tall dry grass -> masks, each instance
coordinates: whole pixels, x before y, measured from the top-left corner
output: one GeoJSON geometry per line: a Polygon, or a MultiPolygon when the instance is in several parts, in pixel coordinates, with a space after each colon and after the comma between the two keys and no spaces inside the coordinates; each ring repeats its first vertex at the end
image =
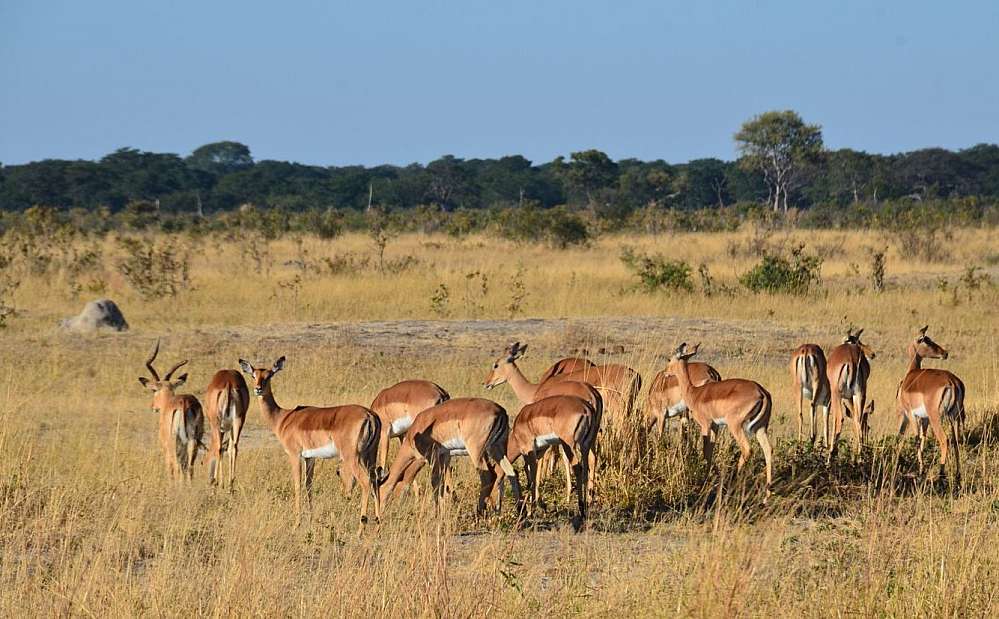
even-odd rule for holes
{"type": "Polygon", "coordinates": [[[978,616],[992,614],[999,591],[999,452],[995,434],[999,403],[995,287],[952,293],[967,265],[987,263],[997,241],[992,230],[956,230],[945,262],[904,262],[893,246],[887,258],[888,290],[875,295],[866,279],[868,249],[888,243],[874,232],[747,232],[604,238],[590,248],[560,252],[478,238],[404,236],[389,242],[386,258],[413,257],[417,262],[399,273],[335,273],[311,265],[347,256],[359,261],[373,252],[368,237],[274,242],[266,248],[267,266],[259,275],[245,249],[230,243],[191,245],[191,288],[172,298],[145,302],[114,269],[118,248],[108,241],[98,271],[134,328],[123,335],[70,336],[53,325],[82,306],[61,272],[20,272],[14,304],[20,310],[0,336],[0,610],[5,615],[226,615],[401,614],[405,616],[478,616],[486,614],[768,616],[891,615],[978,616]],[[514,412],[518,407],[508,388],[485,392],[480,385],[500,345],[535,333],[522,367],[531,376],[571,348],[586,346],[598,361],[628,363],[649,380],[678,340],[702,341],[703,355],[725,375],[757,379],[774,393],[775,497],[765,506],[760,499],[762,460],[756,452],[745,475],[736,478],[730,440],[716,456],[721,473],[710,473],[676,433],[661,445],[636,436],[627,454],[608,458],[590,528],[573,535],[558,479],[546,484],[552,507],[519,531],[509,514],[479,522],[472,517],[473,475],[460,465],[455,497],[439,512],[423,497],[394,502],[380,528],[356,537],[357,496],[345,498],[331,463],[320,464],[312,515],[301,528],[292,527],[290,478],[284,456],[252,403],[235,494],[209,490],[202,458],[190,487],[166,481],[146,392],[135,382],[155,337],[164,337],[163,359],[191,357],[191,391],[199,394],[216,368],[233,367],[239,355],[266,363],[284,353],[290,361],[273,386],[279,403],[369,403],[379,389],[407,376],[434,379],[455,395],[488,395],[514,412]],[[791,346],[807,339],[830,346],[850,323],[866,327],[865,338],[877,349],[870,390],[877,403],[870,445],[856,463],[846,456],[829,472],[817,454],[793,440],[796,420],[785,362],[791,346]],[[916,328],[925,324],[953,356],[943,364],[966,380],[971,437],[963,449],[964,487],[917,476],[912,441],[895,441],[894,391],[905,366],[902,350],[916,328]],[[617,257],[622,244],[706,264],[717,282],[735,288],[762,237],[773,246],[803,243],[825,254],[822,287],[809,297],[633,293],[633,278],[617,257]],[[512,323],[480,323],[463,335],[452,335],[468,319],[507,320],[517,269],[525,295],[512,323]],[[405,338],[389,325],[357,325],[359,321],[432,318],[453,321],[415,325],[405,338]],[[541,332],[525,318],[569,319],[541,332]],[[442,283],[450,291],[447,305],[431,304],[442,283]],[[599,346],[624,345],[623,355],[598,355],[599,346]]]}

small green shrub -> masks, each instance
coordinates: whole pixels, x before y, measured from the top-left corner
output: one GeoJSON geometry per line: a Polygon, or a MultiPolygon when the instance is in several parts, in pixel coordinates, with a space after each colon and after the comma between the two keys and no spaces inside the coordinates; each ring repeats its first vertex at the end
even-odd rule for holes
{"type": "Polygon", "coordinates": [[[129,284],[145,301],[176,296],[179,291],[188,289],[190,285],[189,271],[190,267],[189,253],[184,248],[178,248],[176,239],[167,239],[159,244],[147,239],[124,238],[119,240],[119,245],[125,256],[117,262],[117,268],[129,284]]]}
{"type": "Polygon", "coordinates": [[[765,254],[760,262],[740,278],[740,282],[744,287],[753,292],[781,293],[802,295],[807,293],[812,286],[819,283],[822,260],[818,257],[804,254],[804,246],[801,245],[791,251],[788,257],[775,254],[765,254]]]}
{"type": "Polygon", "coordinates": [[[663,289],[675,292],[693,292],[694,286],[691,275],[692,267],[686,262],[682,260],[671,260],[659,255],[636,254],[631,248],[626,247],[621,254],[620,259],[639,279],[638,287],[645,292],[653,292],[663,289]]]}

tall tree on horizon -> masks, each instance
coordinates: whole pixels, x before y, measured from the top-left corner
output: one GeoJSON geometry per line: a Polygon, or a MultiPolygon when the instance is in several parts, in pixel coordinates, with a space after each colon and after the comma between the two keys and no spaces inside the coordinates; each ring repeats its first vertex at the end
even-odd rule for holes
{"type": "Polygon", "coordinates": [[[745,122],[734,136],[741,156],[738,164],[746,170],[761,171],[770,189],[770,201],[775,212],[787,212],[789,192],[794,188],[802,170],[808,163],[816,161],[823,152],[822,130],[819,125],[806,124],[797,113],[791,110],[765,112],[745,122]]]}

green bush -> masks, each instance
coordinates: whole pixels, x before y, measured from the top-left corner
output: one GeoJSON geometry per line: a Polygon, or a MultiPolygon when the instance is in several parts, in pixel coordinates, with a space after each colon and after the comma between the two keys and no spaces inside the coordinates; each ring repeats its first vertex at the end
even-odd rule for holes
{"type": "Polygon", "coordinates": [[[775,254],[765,254],[760,262],[740,278],[740,283],[746,288],[753,292],[781,293],[802,295],[807,293],[812,286],[819,283],[822,259],[817,256],[804,255],[804,246],[801,245],[791,251],[788,257],[775,254]]]}
{"type": "Polygon", "coordinates": [[[565,249],[571,246],[586,245],[592,238],[586,223],[582,218],[563,207],[557,207],[544,210],[529,201],[524,207],[517,209],[512,208],[499,211],[495,219],[497,231],[501,237],[518,242],[544,242],[557,249],[565,249]]]}
{"type": "Polygon", "coordinates": [[[639,278],[638,288],[646,292],[653,292],[663,289],[675,292],[693,292],[694,286],[691,276],[692,268],[687,262],[681,260],[671,260],[659,255],[636,254],[631,248],[625,247],[619,259],[639,278]]]}

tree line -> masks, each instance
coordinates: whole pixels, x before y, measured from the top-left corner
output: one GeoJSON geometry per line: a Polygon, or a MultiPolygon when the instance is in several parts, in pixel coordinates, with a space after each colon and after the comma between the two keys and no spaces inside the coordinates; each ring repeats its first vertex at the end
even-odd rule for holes
{"type": "Polygon", "coordinates": [[[391,210],[430,206],[443,212],[492,208],[585,208],[603,220],[624,220],[639,208],[690,210],[758,203],[780,211],[820,206],[826,209],[901,200],[917,202],[968,197],[999,200],[999,144],[980,144],[957,152],[935,147],[887,156],[848,149],[825,150],[819,125],[805,124],[794,111],[773,111],[748,119],[734,136],[740,156],[735,162],[709,158],[680,163],[626,159],[615,161],[599,150],[584,150],[539,165],[518,154],[494,159],[462,159],[448,154],[427,164],[329,167],[270,160],[255,161],[248,146],[230,140],[201,146],[187,156],[122,148],[96,161],[49,159],[20,165],[0,166],[0,210],[19,211],[38,205],[63,210],[104,208],[116,213],[137,202],[150,203],[161,212],[200,214],[233,210],[247,204],[296,212],[313,209],[366,210],[373,205],[391,210]]]}

